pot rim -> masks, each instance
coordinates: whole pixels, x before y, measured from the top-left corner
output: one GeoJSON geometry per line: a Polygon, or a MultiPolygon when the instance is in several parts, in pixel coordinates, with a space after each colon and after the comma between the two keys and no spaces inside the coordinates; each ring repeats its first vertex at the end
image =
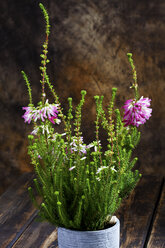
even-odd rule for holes
{"type": "Polygon", "coordinates": [[[74,232],[75,233],[97,233],[97,234],[105,232],[109,232],[109,233],[113,232],[117,229],[120,224],[120,222],[118,218],[116,217],[117,220],[115,224],[111,227],[105,229],[92,231],[82,231],[69,229],[62,227],[58,227],[58,230],[64,231],[69,233],[73,232],[72,233],[74,232]]]}

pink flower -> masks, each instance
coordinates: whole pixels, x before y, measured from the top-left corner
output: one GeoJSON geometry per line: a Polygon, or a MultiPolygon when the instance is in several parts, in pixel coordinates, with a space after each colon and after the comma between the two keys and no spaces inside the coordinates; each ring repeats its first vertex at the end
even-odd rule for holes
{"type": "Polygon", "coordinates": [[[147,98],[143,98],[143,95],[137,102],[135,99],[131,99],[126,101],[124,106],[123,107],[125,111],[123,119],[123,122],[125,122],[125,126],[131,125],[139,127],[138,126],[142,124],[143,124],[150,118],[152,110],[152,109],[148,107],[150,107],[150,103],[151,99],[147,98]]]}
{"type": "Polygon", "coordinates": [[[48,118],[53,124],[57,124],[55,123],[59,124],[61,121],[61,120],[57,118],[57,114],[56,116],[52,116],[49,118],[48,118]]]}
{"type": "Polygon", "coordinates": [[[23,117],[26,123],[27,121],[29,125],[32,120],[34,120],[36,122],[38,120],[42,120],[43,123],[46,120],[44,119],[49,119],[53,124],[57,123],[58,125],[61,121],[62,120],[58,119],[58,104],[49,104],[47,99],[45,105],[44,107],[36,107],[38,108],[30,107],[23,107],[23,110],[26,110],[25,114],[21,117],[23,117]]]}
{"type": "Polygon", "coordinates": [[[45,103],[45,106],[41,108],[37,109],[36,108],[33,116],[33,118],[35,122],[39,119],[41,119],[44,123],[44,120],[48,118],[54,125],[55,123],[55,121],[53,120],[57,119],[58,109],[57,111],[58,105],[56,104],[49,104],[48,102],[48,98],[45,103]]]}
{"type": "Polygon", "coordinates": [[[32,107],[22,107],[23,110],[25,110],[25,112],[23,116],[21,117],[24,118],[25,124],[27,121],[29,125],[30,123],[33,118],[33,114],[34,108],[32,107]]]}

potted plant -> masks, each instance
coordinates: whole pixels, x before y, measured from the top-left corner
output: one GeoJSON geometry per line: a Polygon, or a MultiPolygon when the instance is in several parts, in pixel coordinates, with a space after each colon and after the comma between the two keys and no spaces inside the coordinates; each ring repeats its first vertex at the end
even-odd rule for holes
{"type": "Polygon", "coordinates": [[[139,142],[140,137],[140,133],[137,128],[140,125],[145,123],[151,115],[150,99],[139,97],[136,72],[131,53],[127,54],[133,73],[133,83],[131,87],[135,92],[135,98],[126,101],[123,108],[124,114],[123,118],[119,110],[114,107],[115,98],[117,89],[112,87],[112,94],[110,102],[106,113],[103,108],[103,96],[94,96],[96,104],[95,139],[89,144],[85,144],[83,138],[81,130],[81,118],[82,110],[85,100],[86,91],[82,89],[80,102],[74,111],[72,107],[72,98],[68,98],[69,107],[67,114],[64,114],[60,101],[49,79],[46,68],[48,61],[47,57],[48,49],[49,29],[50,29],[48,13],[42,4],[39,5],[44,15],[46,22],[46,39],[43,45],[43,51],[41,55],[41,100],[36,107],[32,101],[32,96],[31,87],[27,76],[23,70],[22,73],[26,83],[29,95],[29,105],[23,108],[25,111],[23,118],[28,124],[32,123],[34,128],[29,137],[28,153],[34,166],[36,177],[34,180],[35,187],[42,200],[41,205],[37,200],[30,186],[29,192],[36,207],[38,208],[41,221],[47,221],[58,227],[58,236],[59,248],[78,247],[88,248],[97,247],[119,247],[119,228],[120,224],[118,219],[113,217],[121,202],[134,188],[141,176],[137,170],[132,170],[138,158],[131,159],[132,152],[139,142]],[[101,125],[107,134],[107,147],[102,147],[99,129],[101,125]],[[45,91],[45,87],[48,87],[54,97],[54,103],[49,103],[45,91]],[[60,125],[62,121],[64,125],[64,132],[60,133],[56,132],[56,125],[60,125]]]}

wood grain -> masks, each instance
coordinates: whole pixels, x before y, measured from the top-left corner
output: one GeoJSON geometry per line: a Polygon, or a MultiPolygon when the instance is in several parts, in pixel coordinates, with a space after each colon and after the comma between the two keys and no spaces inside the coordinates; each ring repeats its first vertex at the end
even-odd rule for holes
{"type": "Polygon", "coordinates": [[[18,240],[14,245],[13,248],[27,248],[31,247],[44,248],[57,248],[57,229],[52,225],[46,222],[39,222],[34,219],[33,221],[28,227],[18,240]]]}
{"type": "Polygon", "coordinates": [[[147,248],[165,248],[165,183],[164,183],[158,207],[156,213],[156,215],[152,230],[148,244],[147,248]]]}
{"type": "Polygon", "coordinates": [[[150,226],[152,217],[157,200],[161,185],[161,178],[157,177],[150,176],[148,177],[142,177],[139,183],[133,192],[123,203],[120,209],[116,215],[117,215],[120,220],[121,224],[121,248],[140,248],[144,247],[146,239],[150,226]]]}
{"type": "Polygon", "coordinates": [[[22,177],[18,179],[16,183],[12,186],[1,196],[0,201],[0,248],[10,247],[21,234],[36,215],[37,213],[34,207],[33,207],[27,190],[28,186],[32,184],[33,175],[31,173],[27,173],[22,176],[22,177]]]}

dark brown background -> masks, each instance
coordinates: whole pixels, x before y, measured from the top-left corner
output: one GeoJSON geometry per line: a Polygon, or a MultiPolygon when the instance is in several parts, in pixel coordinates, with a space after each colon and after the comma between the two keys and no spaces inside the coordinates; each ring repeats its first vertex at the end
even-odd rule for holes
{"type": "MultiPolygon", "coordinates": [[[[83,133],[87,142],[92,140],[94,133],[91,129],[93,126],[92,121],[95,117],[95,111],[93,98],[94,94],[105,94],[105,106],[111,94],[111,87],[114,86],[118,88],[117,104],[121,106],[127,98],[133,97],[133,93],[129,88],[132,77],[126,53],[132,51],[138,74],[138,79],[141,95],[152,98],[153,117],[141,128],[142,132],[141,142],[135,153],[139,156],[138,166],[142,173],[165,174],[164,160],[165,140],[165,108],[164,104],[165,94],[164,46],[165,34],[164,17],[165,5],[163,0],[134,0],[127,0],[123,1],[115,0],[63,0],[42,1],[50,13],[51,31],[49,50],[49,57],[52,63],[47,67],[50,77],[56,88],[65,109],[66,105],[66,97],[70,96],[74,97],[74,105],[78,103],[81,89],[86,89],[88,92],[83,121],[84,121],[83,133]]],[[[0,127],[0,193],[22,173],[31,170],[27,154],[27,135],[32,128],[23,122],[21,107],[28,105],[28,98],[25,85],[20,72],[22,68],[28,75],[32,83],[34,102],[39,101],[40,85],[40,71],[39,71],[41,47],[44,37],[44,21],[38,6],[39,0],[6,0],[0,2],[0,114],[1,118],[0,127]]]]}

